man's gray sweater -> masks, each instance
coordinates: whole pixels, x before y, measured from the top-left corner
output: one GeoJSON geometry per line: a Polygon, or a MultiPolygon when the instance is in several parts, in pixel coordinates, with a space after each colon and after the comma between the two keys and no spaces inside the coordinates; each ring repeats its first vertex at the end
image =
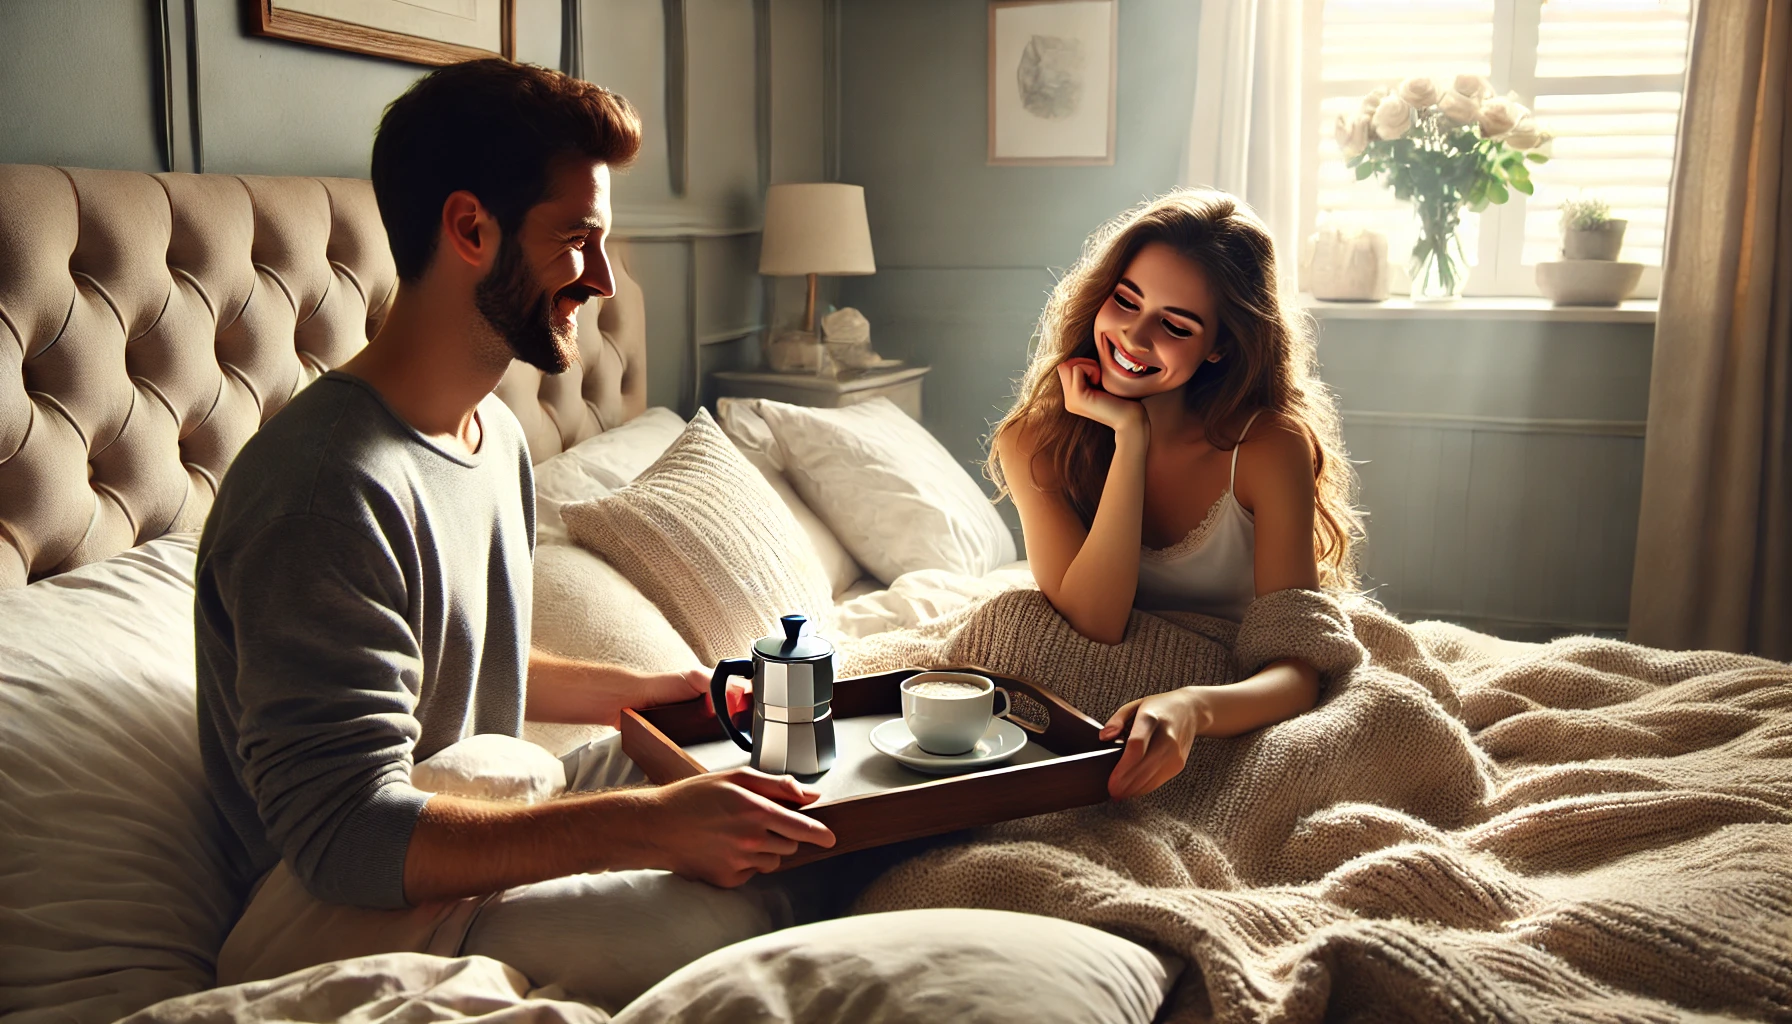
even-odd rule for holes
{"type": "Polygon", "coordinates": [[[469,734],[520,732],[525,697],[534,516],[532,471],[520,426],[503,402],[490,395],[479,405],[480,451],[473,457],[445,450],[402,421],[371,386],[354,377],[332,372],[300,392],[243,447],[221,485],[198,549],[196,608],[199,737],[210,787],[258,875],[283,858],[307,889],[323,900],[372,907],[404,907],[403,869],[410,836],[427,796],[410,785],[411,765],[469,734]]]}

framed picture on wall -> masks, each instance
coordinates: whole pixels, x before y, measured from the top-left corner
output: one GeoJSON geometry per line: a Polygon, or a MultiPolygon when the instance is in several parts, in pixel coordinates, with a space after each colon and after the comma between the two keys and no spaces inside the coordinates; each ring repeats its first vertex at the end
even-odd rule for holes
{"type": "Polygon", "coordinates": [[[428,65],[441,65],[485,57],[514,58],[514,0],[245,0],[251,32],[259,35],[428,65]]]}
{"type": "Polygon", "coordinates": [[[991,0],[989,6],[988,163],[992,165],[1111,165],[1115,158],[1115,134],[1118,0],[991,0]]]}

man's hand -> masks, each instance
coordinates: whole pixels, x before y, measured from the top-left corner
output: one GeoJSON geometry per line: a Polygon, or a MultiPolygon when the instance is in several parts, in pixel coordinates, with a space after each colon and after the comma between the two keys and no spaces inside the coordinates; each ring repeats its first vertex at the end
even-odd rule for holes
{"type": "Polygon", "coordinates": [[[1184,767],[1193,741],[1211,715],[1204,706],[1199,688],[1186,687],[1133,701],[1120,708],[1102,728],[1098,736],[1106,741],[1126,735],[1125,746],[1120,760],[1111,774],[1108,785],[1110,796],[1115,799],[1126,799],[1151,792],[1178,774],[1184,767]]]}
{"type": "Polygon", "coordinates": [[[637,692],[637,702],[626,706],[640,708],[686,701],[698,696],[708,697],[711,673],[700,667],[683,670],[641,675],[637,692]]]}
{"type": "Polygon", "coordinates": [[[831,849],[837,840],[826,826],[784,805],[805,806],[817,800],[820,793],[791,779],[743,768],[698,776],[657,788],[627,788],[570,796],[533,805],[506,804],[435,794],[428,799],[412,833],[405,861],[404,893],[412,903],[477,895],[576,873],[660,868],[723,887],[739,886],[756,874],[775,870],[803,841],[831,849]]]}
{"type": "Polygon", "coordinates": [[[526,717],[533,721],[617,726],[622,708],[640,708],[688,700],[708,693],[709,674],[700,667],[661,673],[647,673],[628,668],[562,657],[537,650],[531,652],[526,700],[526,717]]]}
{"type": "Polygon", "coordinates": [[[819,798],[819,792],[786,776],[773,776],[746,767],[693,777],[652,790],[644,838],[651,847],[650,862],[682,876],[729,888],[741,885],[756,874],[775,871],[784,857],[796,851],[800,841],[831,849],[836,837],[824,825],[783,805],[805,806],[819,798]]]}

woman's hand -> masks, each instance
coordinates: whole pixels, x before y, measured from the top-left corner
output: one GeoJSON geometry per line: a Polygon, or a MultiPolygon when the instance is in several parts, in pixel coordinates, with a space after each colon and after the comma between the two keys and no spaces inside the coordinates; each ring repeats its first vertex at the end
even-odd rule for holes
{"type": "Polygon", "coordinates": [[[1104,424],[1119,433],[1123,430],[1145,427],[1148,421],[1144,407],[1140,402],[1111,394],[1101,388],[1101,365],[1091,358],[1074,358],[1060,364],[1057,368],[1063,390],[1066,410],[1076,415],[1104,424]]]}
{"type": "Polygon", "coordinates": [[[1108,787],[1112,799],[1126,799],[1151,792],[1178,774],[1184,767],[1194,738],[1200,734],[1204,723],[1210,717],[1198,688],[1185,687],[1132,701],[1117,710],[1099,733],[1100,739],[1109,740],[1127,735],[1122,757],[1110,776],[1108,787]]]}

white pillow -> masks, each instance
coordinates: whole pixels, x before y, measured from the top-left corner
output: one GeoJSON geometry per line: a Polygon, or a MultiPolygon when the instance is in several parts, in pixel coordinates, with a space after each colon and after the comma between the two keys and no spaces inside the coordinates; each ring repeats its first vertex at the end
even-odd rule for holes
{"type": "Polygon", "coordinates": [[[153,1003],[212,985],[214,958],[239,909],[240,890],[252,879],[233,879],[241,854],[213,802],[202,768],[196,733],[193,575],[197,535],[170,535],[105,560],[17,589],[0,591],[0,886],[0,1018],[109,1022],[153,1003]]]}
{"type": "Polygon", "coordinates": [[[910,570],[937,569],[979,576],[1015,559],[1014,537],[979,485],[926,429],[884,397],[837,409],[808,408],[761,399],[756,409],[777,441],[787,478],[863,567],[886,584],[910,570]]]}
{"type": "Polygon", "coordinates": [[[558,513],[566,503],[591,500],[627,485],[658,458],[684,430],[685,421],[670,409],[654,406],[628,422],[584,440],[534,466],[536,495],[538,543],[570,543],[558,513]]]}
{"type": "Polygon", "coordinates": [[[679,969],[630,1003],[613,1020],[613,1024],[676,1024],[717,1021],[751,1021],[760,1024],[811,1024],[824,1021],[850,1021],[854,1024],[932,1024],[951,1021],[1024,1021],[1033,1024],[1146,1024],[1153,1020],[1182,967],[1129,940],[1087,926],[1057,919],[996,910],[924,909],[849,917],[781,930],[723,947],[679,969]]]}
{"type": "Polygon", "coordinates": [[[411,782],[419,790],[473,799],[534,804],[557,797],[565,791],[567,782],[565,765],[557,757],[535,743],[502,734],[490,733],[467,736],[413,766],[411,782]]]}

